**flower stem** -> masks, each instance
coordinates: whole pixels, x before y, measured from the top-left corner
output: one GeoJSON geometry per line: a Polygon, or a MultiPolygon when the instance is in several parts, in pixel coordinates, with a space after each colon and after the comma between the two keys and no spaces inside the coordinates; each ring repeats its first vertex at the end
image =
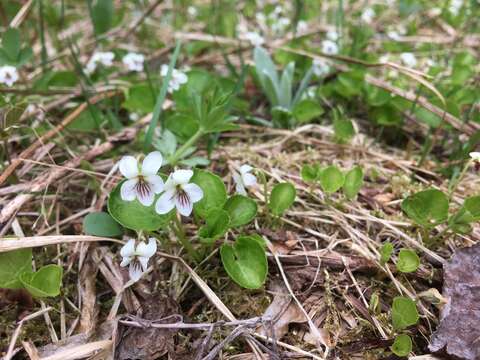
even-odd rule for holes
{"type": "Polygon", "coordinates": [[[449,187],[449,195],[448,197],[450,201],[455,191],[459,184],[462,180],[471,164],[471,160],[468,160],[461,172],[456,179],[454,179],[452,184],[449,187]]]}
{"type": "Polygon", "coordinates": [[[198,262],[200,257],[199,253],[198,253],[190,242],[186,238],[184,230],[182,225],[178,217],[174,215],[174,226],[172,223],[172,227],[177,237],[191,258],[196,262],[198,262]]]}
{"type": "Polygon", "coordinates": [[[169,162],[171,166],[175,166],[178,161],[187,150],[189,148],[195,144],[202,135],[204,135],[203,129],[200,127],[195,134],[186,141],[182,146],[178,148],[174,154],[170,157],[169,162]]]}

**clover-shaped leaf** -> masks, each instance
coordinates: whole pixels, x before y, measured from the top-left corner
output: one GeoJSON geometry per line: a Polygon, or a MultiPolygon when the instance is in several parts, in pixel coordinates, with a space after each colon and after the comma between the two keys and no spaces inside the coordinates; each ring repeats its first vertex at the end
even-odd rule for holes
{"type": "Polygon", "coordinates": [[[260,244],[258,240],[248,236],[240,236],[233,245],[223,245],[220,249],[220,253],[223,265],[229,276],[239,285],[245,288],[252,289],[260,288],[265,282],[268,270],[267,260],[264,248],[260,244]]]}
{"type": "MultiPolygon", "coordinates": [[[[159,215],[155,210],[155,202],[150,206],[144,206],[136,199],[132,201],[126,201],[122,200],[120,192],[121,186],[124,182],[120,182],[110,194],[108,201],[108,211],[113,218],[122,225],[127,228],[138,231],[154,231],[166,225],[171,219],[174,214],[175,210],[173,210],[169,213],[164,215],[159,215]]],[[[160,196],[157,194],[155,200],[160,196]]]]}
{"type": "Polygon", "coordinates": [[[83,225],[84,232],[89,235],[99,236],[104,237],[118,237],[123,235],[123,228],[112,216],[107,213],[103,212],[91,212],[84,218],[83,225]]]}
{"type": "Polygon", "coordinates": [[[249,222],[253,220],[257,212],[257,205],[255,201],[245,196],[241,195],[234,195],[228,199],[223,208],[227,211],[230,218],[230,226],[233,228],[248,224],[249,222]]]}
{"type": "Polygon", "coordinates": [[[426,228],[433,227],[445,221],[448,216],[448,210],[449,204],[447,196],[442,191],[435,189],[429,189],[414,194],[404,199],[401,206],[403,211],[407,214],[408,217],[418,224],[426,228]]]}
{"type": "Polygon", "coordinates": [[[63,271],[63,267],[52,264],[51,265],[47,265],[34,272],[25,272],[20,275],[19,279],[26,290],[30,292],[32,296],[40,298],[47,297],[53,297],[59,295],[62,281],[63,271]]]}
{"type": "Polygon", "coordinates": [[[392,346],[391,347],[392,352],[396,355],[401,357],[405,357],[409,355],[409,354],[412,350],[412,342],[411,337],[405,334],[401,334],[396,337],[392,346]]]}
{"type": "Polygon", "coordinates": [[[417,270],[420,264],[420,260],[418,256],[414,250],[408,249],[401,249],[398,256],[398,260],[396,264],[397,269],[401,272],[406,273],[413,272],[417,270]]]}
{"type": "Polygon", "coordinates": [[[31,248],[27,248],[6,252],[0,253],[0,288],[18,289],[22,287],[19,277],[23,272],[32,272],[32,252],[31,248]]]}
{"type": "Polygon", "coordinates": [[[230,225],[230,218],[226,210],[220,209],[211,209],[208,213],[206,217],[206,224],[200,228],[199,233],[202,242],[211,244],[217,239],[224,235],[227,231],[230,225]]]}
{"type": "Polygon", "coordinates": [[[268,206],[273,214],[277,216],[281,215],[292,205],[295,200],[296,194],[296,190],[294,186],[290,183],[281,183],[276,185],[275,185],[271,192],[268,206]]]}
{"type": "Polygon", "coordinates": [[[320,184],[324,192],[329,193],[333,193],[339,190],[343,186],[345,181],[345,177],[341,170],[337,166],[331,165],[321,170],[319,177],[320,184]]]}
{"type": "Polygon", "coordinates": [[[418,322],[419,318],[415,302],[408,298],[404,297],[396,297],[393,299],[392,310],[392,322],[393,326],[396,330],[400,330],[412,325],[414,325],[418,322]]]}
{"type": "Polygon", "coordinates": [[[361,167],[357,166],[347,172],[343,186],[343,191],[348,199],[354,199],[357,195],[361,188],[363,184],[364,175],[361,167]]]}

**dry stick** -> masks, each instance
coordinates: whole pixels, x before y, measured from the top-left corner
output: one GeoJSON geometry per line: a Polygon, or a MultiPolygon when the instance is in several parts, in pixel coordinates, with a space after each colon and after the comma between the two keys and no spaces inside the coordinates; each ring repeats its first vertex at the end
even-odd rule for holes
{"type": "Polygon", "coordinates": [[[12,338],[9,345],[7,353],[4,358],[4,360],[9,360],[12,358],[13,354],[14,347],[17,339],[20,333],[23,323],[29,320],[33,319],[46,313],[52,309],[53,308],[49,307],[38,311],[25,317],[25,318],[20,321],[12,336],[12,338]]]}
{"type": "Polygon", "coordinates": [[[9,27],[14,28],[18,27],[23,21],[26,17],[33,3],[33,0],[30,0],[26,3],[25,3],[15,16],[10,23],[9,27]]]}
{"type": "Polygon", "coordinates": [[[263,237],[267,245],[267,246],[275,259],[283,280],[291,296],[294,300],[304,315],[308,322],[310,329],[314,334],[315,338],[319,339],[322,344],[326,348],[324,357],[327,359],[330,348],[328,342],[329,342],[324,333],[323,335],[313,322],[311,318],[306,311],[301,303],[295,295],[290,285],[286,276],[279,258],[273,246],[269,240],[264,236],[263,237]]]}
{"type": "MultiPolygon", "coordinates": [[[[21,152],[19,156],[15,159],[11,163],[0,176],[0,185],[2,185],[6,180],[25,159],[31,157],[36,149],[45,144],[45,142],[57,134],[80,115],[83,111],[87,109],[89,105],[92,105],[100,101],[114,96],[120,93],[117,91],[107,91],[107,92],[94,96],[87,102],[83,103],[79,106],[71,113],[58,125],[53,129],[47,132],[39,138],[25,150],[21,152]]],[[[4,221],[0,221],[1,224],[4,221]]]]}

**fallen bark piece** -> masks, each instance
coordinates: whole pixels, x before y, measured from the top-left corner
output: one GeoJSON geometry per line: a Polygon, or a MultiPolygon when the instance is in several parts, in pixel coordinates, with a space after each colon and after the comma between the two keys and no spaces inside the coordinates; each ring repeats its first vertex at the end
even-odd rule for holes
{"type": "Polygon", "coordinates": [[[437,330],[432,336],[429,349],[434,352],[445,350],[449,355],[468,360],[476,360],[480,359],[480,264],[480,244],[471,247],[457,250],[449,263],[444,266],[444,277],[443,296],[447,299],[447,303],[441,311],[440,324],[437,330]]]}

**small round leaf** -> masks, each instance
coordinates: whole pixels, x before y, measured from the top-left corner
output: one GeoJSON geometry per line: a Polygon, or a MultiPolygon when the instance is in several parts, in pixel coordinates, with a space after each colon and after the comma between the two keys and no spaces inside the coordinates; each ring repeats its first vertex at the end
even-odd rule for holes
{"type": "Polygon", "coordinates": [[[324,192],[329,193],[333,193],[339,190],[343,186],[345,179],[345,177],[341,170],[337,167],[333,165],[327,167],[320,172],[319,179],[320,184],[324,192]]]}
{"type": "Polygon", "coordinates": [[[239,285],[245,288],[252,289],[260,288],[265,282],[268,271],[268,265],[265,251],[258,241],[248,236],[242,236],[237,239],[233,245],[223,245],[220,249],[221,260],[228,275],[239,285]]]}
{"type": "Polygon", "coordinates": [[[271,211],[274,215],[280,216],[292,205],[295,200],[296,194],[296,190],[294,186],[290,183],[281,183],[276,185],[275,185],[270,194],[269,207],[271,211]]]}
{"type": "MultiPolygon", "coordinates": [[[[159,215],[155,210],[155,202],[149,207],[143,205],[136,199],[132,201],[123,201],[120,194],[120,189],[123,182],[120,182],[111,193],[108,200],[108,210],[111,216],[118,222],[127,228],[138,231],[154,231],[166,225],[171,219],[174,214],[174,210],[167,214],[163,215],[159,215]]],[[[157,194],[155,200],[160,196],[157,194]]]]}
{"type": "Polygon", "coordinates": [[[364,175],[361,167],[357,166],[352,169],[348,171],[345,177],[345,181],[343,187],[343,191],[348,199],[354,199],[357,195],[361,188],[363,184],[364,175]]]}
{"type": "Polygon", "coordinates": [[[192,178],[191,181],[199,186],[203,191],[203,198],[198,202],[194,204],[194,208],[195,214],[204,219],[205,219],[209,211],[216,208],[222,208],[227,200],[227,194],[225,186],[221,178],[210,172],[196,169],[192,178]]]}
{"type": "Polygon", "coordinates": [[[409,355],[409,354],[412,350],[412,342],[411,337],[405,334],[401,334],[396,337],[392,346],[391,347],[392,352],[398,356],[403,357],[405,357],[409,355]]]}
{"type": "Polygon", "coordinates": [[[107,237],[118,237],[123,235],[123,229],[121,225],[107,213],[103,212],[91,212],[84,218],[83,225],[84,232],[89,235],[107,237]]]}
{"type": "Polygon", "coordinates": [[[446,220],[448,216],[448,210],[449,204],[447,196],[442,191],[435,189],[429,189],[414,194],[403,200],[401,207],[408,217],[418,224],[424,227],[433,227],[446,220]]]}
{"type": "Polygon", "coordinates": [[[257,205],[255,201],[245,196],[241,195],[234,195],[228,199],[223,208],[227,211],[230,218],[230,226],[233,228],[248,224],[249,222],[253,220],[257,212],[257,205]]]}
{"type": "Polygon", "coordinates": [[[415,302],[409,298],[403,297],[396,297],[393,299],[392,310],[392,324],[395,329],[400,330],[417,323],[419,319],[419,314],[418,314],[415,302]]]}
{"type": "Polygon", "coordinates": [[[396,266],[399,271],[404,273],[408,273],[413,272],[417,270],[420,264],[420,260],[418,256],[414,250],[408,249],[401,249],[398,256],[398,260],[396,266]]]}

